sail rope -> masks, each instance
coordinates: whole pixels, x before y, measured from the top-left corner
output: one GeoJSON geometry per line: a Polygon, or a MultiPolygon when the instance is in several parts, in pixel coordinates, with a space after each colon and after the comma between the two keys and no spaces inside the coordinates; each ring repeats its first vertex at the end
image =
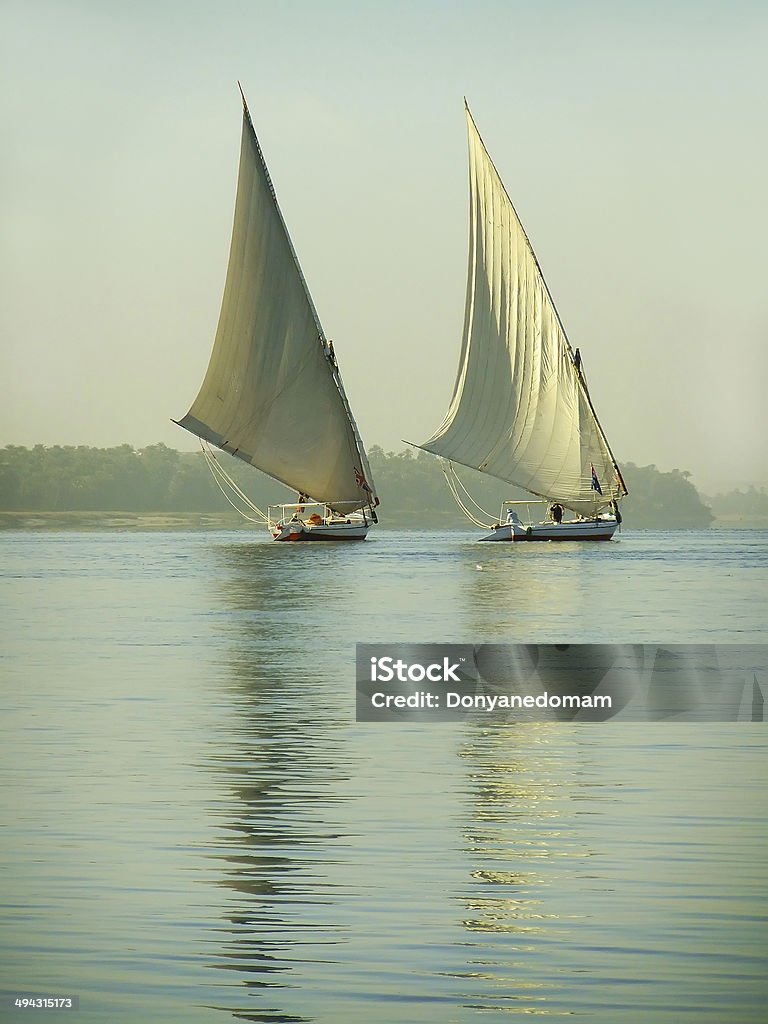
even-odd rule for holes
{"type": "Polygon", "coordinates": [[[252,502],[227,472],[220,464],[215,454],[207,443],[201,439],[200,442],[202,451],[213,478],[219,489],[232,508],[247,521],[260,525],[270,525],[269,517],[252,502]],[[254,518],[250,516],[232,500],[231,494],[233,494],[245,504],[248,509],[256,514],[259,518],[254,518]]]}
{"type": "Polygon", "coordinates": [[[479,512],[488,517],[493,518],[490,513],[477,503],[456,473],[454,465],[449,460],[448,464],[453,478],[464,494],[479,512]]]}
{"type": "Polygon", "coordinates": [[[474,500],[458,477],[452,463],[448,460],[441,460],[444,476],[453,497],[457,505],[471,523],[481,528],[490,529],[494,518],[474,500]],[[491,523],[482,522],[467,506],[459,492],[459,487],[476,508],[484,515],[491,519],[491,523]]]}

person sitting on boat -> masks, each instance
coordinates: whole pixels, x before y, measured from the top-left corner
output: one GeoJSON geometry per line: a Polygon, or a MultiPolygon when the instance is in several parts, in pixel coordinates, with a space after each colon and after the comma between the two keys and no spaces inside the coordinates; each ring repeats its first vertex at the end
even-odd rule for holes
{"type": "Polygon", "coordinates": [[[507,513],[506,522],[508,524],[518,525],[522,525],[521,521],[517,513],[513,508],[509,508],[507,513]]]}
{"type": "Polygon", "coordinates": [[[556,503],[551,506],[550,511],[553,521],[557,524],[561,524],[564,512],[563,506],[558,503],[556,503]]]}

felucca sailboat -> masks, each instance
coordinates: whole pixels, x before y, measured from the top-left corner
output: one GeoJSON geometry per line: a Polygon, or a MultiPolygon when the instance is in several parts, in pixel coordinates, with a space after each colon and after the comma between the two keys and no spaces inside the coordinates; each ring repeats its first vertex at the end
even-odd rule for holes
{"type": "Polygon", "coordinates": [[[218,327],[208,369],[196,400],[178,424],[199,437],[215,478],[230,503],[249,518],[263,522],[277,541],[363,540],[377,519],[375,508],[378,504],[366,454],[345,393],[331,340],[326,338],[287,230],[243,94],[243,118],[238,182],[230,255],[218,327]],[[248,500],[211,450],[212,445],[244,461],[297,492],[296,502],[272,506],[264,513],[248,500]]]}
{"type": "Polygon", "coordinates": [[[472,522],[490,531],[483,541],[610,540],[621,521],[618,502],[628,492],[590,398],[578,349],[572,349],[530,243],[465,103],[469,148],[470,208],[470,249],[463,342],[453,396],[444,421],[432,437],[420,447],[440,457],[455,500],[472,522]],[[539,501],[505,501],[497,524],[476,504],[456,474],[453,463],[467,466],[528,491],[546,504],[536,517],[529,509],[539,501]],[[519,505],[529,508],[526,522],[518,512],[519,505]]]}

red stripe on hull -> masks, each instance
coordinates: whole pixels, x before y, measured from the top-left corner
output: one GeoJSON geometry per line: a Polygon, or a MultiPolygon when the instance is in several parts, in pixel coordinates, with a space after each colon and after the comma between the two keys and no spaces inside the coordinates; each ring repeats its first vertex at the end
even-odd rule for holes
{"type": "Polygon", "coordinates": [[[348,542],[365,541],[365,537],[336,536],[330,535],[301,535],[299,536],[291,536],[284,538],[273,538],[281,542],[287,541],[292,542],[348,542]]]}
{"type": "Polygon", "coordinates": [[[273,534],[273,540],[280,542],[357,542],[366,540],[366,535],[358,536],[352,536],[348,534],[333,534],[314,532],[304,532],[282,536],[273,534]]]}
{"type": "Polygon", "coordinates": [[[564,542],[583,542],[608,541],[612,539],[613,533],[607,535],[589,536],[580,536],[576,535],[570,536],[549,536],[545,535],[541,536],[515,536],[509,539],[514,541],[523,542],[549,541],[564,542]]]}
{"type": "Polygon", "coordinates": [[[568,524],[556,528],[528,527],[524,533],[520,528],[505,524],[480,540],[495,542],[563,542],[567,543],[596,542],[606,542],[612,539],[618,524],[609,525],[568,524]]]}

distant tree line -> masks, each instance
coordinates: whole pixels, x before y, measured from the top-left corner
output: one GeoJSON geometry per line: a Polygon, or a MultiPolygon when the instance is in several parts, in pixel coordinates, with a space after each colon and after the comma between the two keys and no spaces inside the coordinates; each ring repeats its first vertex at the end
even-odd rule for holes
{"type": "Polygon", "coordinates": [[[768,527],[768,495],[763,487],[758,489],[752,486],[743,490],[737,489],[725,494],[718,494],[711,498],[707,499],[718,519],[724,522],[739,525],[747,524],[757,526],[768,527]]]}
{"type": "MultiPolygon", "coordinates": [[[[390,506],[395,509],[399,518],[404,515],[424,520],[424,511],[441,525],[450,526],[466,525],[467,520],[457,508],[445,481],[439,460],[425,452],[384,453],[381,448],[373,447],[370,453],[371,467],[378,491],[382,496],[382,519],[390,506]]],[[[639,467],[631,463],[624,463],[622,471],[629,493],[620,505],[626,526],[637,528],[706,528],[715,518],[692,484],[688,472],[676,470],[661,472],[655,466],[639,467]]],[[[458,475],[475,501],[493,518],[499,517],[502,501],[531,499],[533,512],[537,502],[526,492],[504,484],[478,472],[457,467],[458,475]]]]}
{"type": "MultiPolygon", "coordinates": [[[[229,509],[200,453],[183,453],[159,443],[136,451],[130,444],[104,449],[85,447],[9,446],[0,451],[0,511],[115,511],[142,513],[220,512],[229,509]]],[[[459,527],[468,525],[449,492],[438,460],[424,452],[407,450],[393,454],[374,445],[370,452],[371,469],[381,501],[380,517],[383,525],[427,527],[432,526],[459,527]]],[[[626,525],[633,528],[699,528],[708,526],[714,518],[684,471],[661,472],[654,466],[639,467],[629,463],[621,467],[630,493],[621,505],[626,525]]],[[[225,468],[258,506],[296,500],[293,493],[237,459],[217,453],[225,468]]],[[[502,500],[529,497],[524,493],[469,469],[458,473],[475,500],[493,520],[498,516],[502,500]]],[[[753,499],[765,508],[766,495],[762,492],[753,499]]]]}

